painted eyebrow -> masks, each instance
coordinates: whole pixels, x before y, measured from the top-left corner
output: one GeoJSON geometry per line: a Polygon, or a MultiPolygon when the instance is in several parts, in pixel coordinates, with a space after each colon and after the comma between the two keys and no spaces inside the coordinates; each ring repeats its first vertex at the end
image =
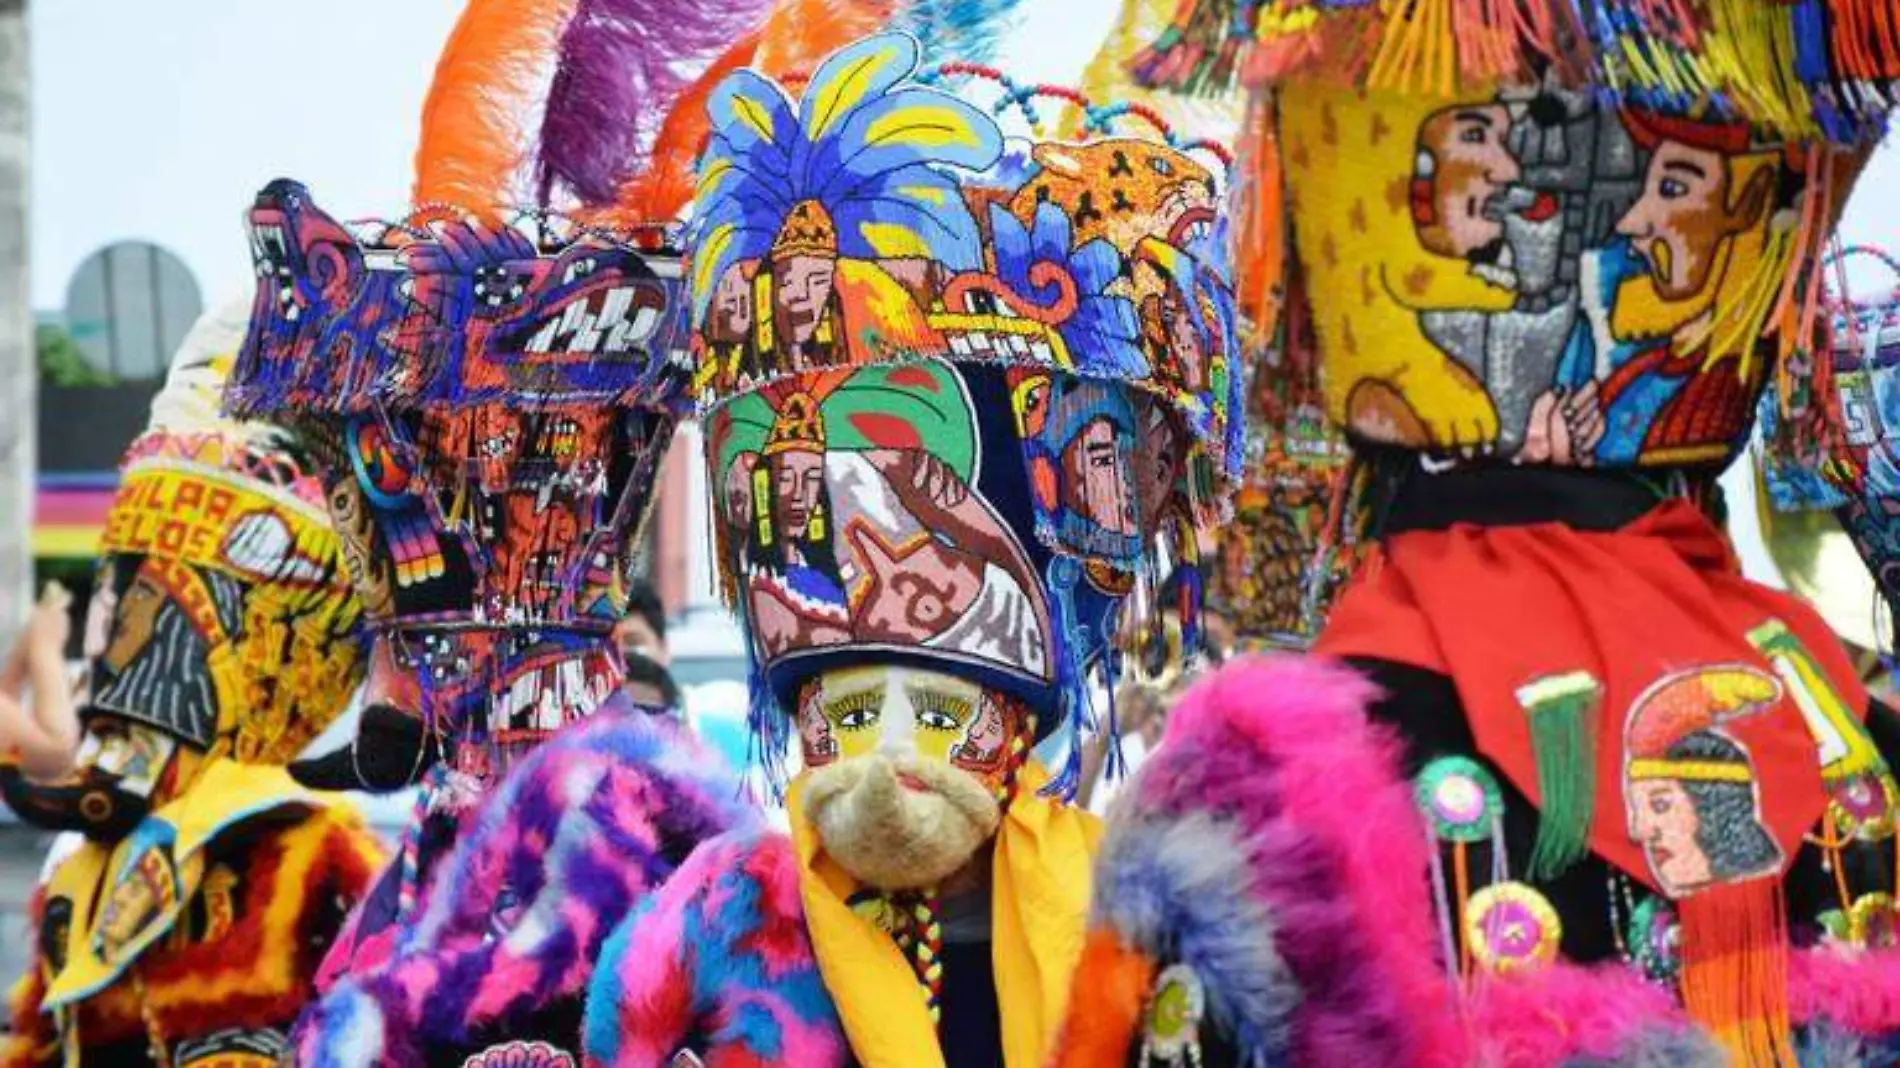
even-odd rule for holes
{"type": "Polygon", "coordinates": [[[1475,110],[1461,110],[1454,113],[1453,118],[1458,121],[1471,121],[1480,123],[1489,128],[1496,125],[1494,118],[1486,112],[1475,110]]]}
{"type": "Polygon", "coordinates": [[[827,695],[822,700],[822,709],[828,712],[841,707],[849,703],[878,695],[882,692],[882,686],[872,686],[835,695],[827,695]]]}
{"type": "Polygon", "coordinates": [[[1676,160],[1664,161],[1663,166],[1663,171],[1673,171],[1684,172],[1700,178],[1708,178],[1708,171],[1699,165],[1688,161],[1676,160]]]}
{"type": "Polygon", "coordinates": [[[976,707],[976,702],[968,697],[936,689],[926,683],[916,683],[906,686],[907,693],[913,701],[922,700],[940,702],[946,707],[964,716],[972,714],[976,707]]]}

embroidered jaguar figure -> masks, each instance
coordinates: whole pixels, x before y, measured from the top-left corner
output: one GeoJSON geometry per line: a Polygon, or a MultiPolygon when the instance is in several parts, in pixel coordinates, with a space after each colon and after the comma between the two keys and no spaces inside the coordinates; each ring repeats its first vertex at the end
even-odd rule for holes
{"type": "Polygon", "coordinates": [[[1182,151],[1134,138],[1111,138],[1084,145],[1045,142],[1035,145],[1031,155],[1041,170],[1014,195],[1008,209],[1020,219],[1032,219],[1036,204],[1049,200],[1066,210],[1073,224],[1076,247],[1102,236],[1128,256],[1144,237],[1163,237],[1178,249],[1212,229],[1216,188],[1209,170],[1182,151]]]}

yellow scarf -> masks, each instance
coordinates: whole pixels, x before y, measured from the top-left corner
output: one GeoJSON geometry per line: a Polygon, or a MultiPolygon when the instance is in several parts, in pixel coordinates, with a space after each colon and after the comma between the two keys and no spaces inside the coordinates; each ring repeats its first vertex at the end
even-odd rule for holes
{"type": "MultiPolygon", "coordinates": [[[[1100,821],[1090,814],[1039,796],[1048,773],[1032,760],[1019,774],[1018,789],[995,839],[992,891],[992,952],[1006,1068],[1040,1068],[1053,1046],[1085,935],[1092,860],[1101,835],[1100,821]]],[[[915,974],[892,938],[846,904],[859,885],[825,854],[804,811],[801,782],[793,782],[787,797],[808,930],[819,966],[857,1060],[867,1068],[945,1068],[943,1054],[915,974]]]]}
{"type": "Polygon", "coordinates": [[[73,904],[69,915],[80,919],[65,931],[65,966],[50,974],[42,1007],[48,1011],[77,1002],[111,985],[146,948],[170,931],[186,904],[193,900],[204,872],[206,847],[224,830],[266,811],[293,805],[314,805],[319,803],[280,767],[243,764],[224,758],[209,758],[186,793],[157,808],[120,842],[105,844],[88,841],[57,867],[46,885],[46,900],[65,898],[73,904]]]}

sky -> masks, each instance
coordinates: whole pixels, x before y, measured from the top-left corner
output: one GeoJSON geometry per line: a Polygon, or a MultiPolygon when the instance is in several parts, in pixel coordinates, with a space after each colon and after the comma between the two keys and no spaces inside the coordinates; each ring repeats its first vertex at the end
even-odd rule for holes
{"type": "MultiPolygon", "coordinates": [[[[255,192],[275,177],[296,177],[322,204],[347,217],[399,214],[406,204],[421,105],[438,51],[465,0],[330,0],[287,7],[253,0],[40,0],[29,5],[33,71],[32,300],[39,310],[61,310],[72,274],[84,258],[103,245],[128,238],[155,241],[179,254],[197,277],[207,301],[246,291],[250,263],[241,219],[255,192]]],[[[1108,28],[1119,0],[1035,0],[1013,41],[1008,65],[1027,79],[1074,80],[1108,28]]]]}

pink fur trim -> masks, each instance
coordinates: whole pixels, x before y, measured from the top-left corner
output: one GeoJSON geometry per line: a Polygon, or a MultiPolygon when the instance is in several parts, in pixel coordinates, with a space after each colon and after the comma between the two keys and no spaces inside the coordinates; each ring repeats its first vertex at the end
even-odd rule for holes
{"type": "Polygon", "coordinates": [[[1667,1029],[1689,1029],[1691,1025],[1667,987],[1650,982],[1628,966],[1613,964],[1589,968],[1560,963],[1545,968],[1477,982],[1464,1000],[1467,1027],[1473,1038],[1474,1063],[1509,1068],[1546,1068],[1577,1057],[1616,1058],[1638,1034],[1667,1029]]]}
{"type": "Polygon", "coordinates": [[[1194,688],[1169,717],[1167,743],[1191,747],[1197,735],[1217,737],[1223,729],[1237,731],[1280,763],[1277,782],[1284,818],[1309,835],[1342,851],[1343,879],[1337,890],[1366,924],[1377,926],[1377,959],[1362,962],[1414,1009],[1411,1021],[1415,1029],[1405,1047],[1420,1051],[1418,1065],[1459,1068],[1468,1063],[1448,981],[1435,955],[1436,929],[1429,895],[1426,832],[1409,784],[1400,777],[1401,756],[1399,740],[1371,723],[1363,713],[1378,694],[1371,682],[1336,662],[1319,657],[1263,656],[1237,661],[1194,688]]]}
{"type": "Polygon", "coordinates": [[[1790,1009],[1795,1020],[1803,1024],[1825,1020],[1860,1036],[1884,1035],[1900,1028],[1900,949],[1857,952],[1833,947],[1822,947],[1794,953],[1790,962],[1790,1009]]]}

